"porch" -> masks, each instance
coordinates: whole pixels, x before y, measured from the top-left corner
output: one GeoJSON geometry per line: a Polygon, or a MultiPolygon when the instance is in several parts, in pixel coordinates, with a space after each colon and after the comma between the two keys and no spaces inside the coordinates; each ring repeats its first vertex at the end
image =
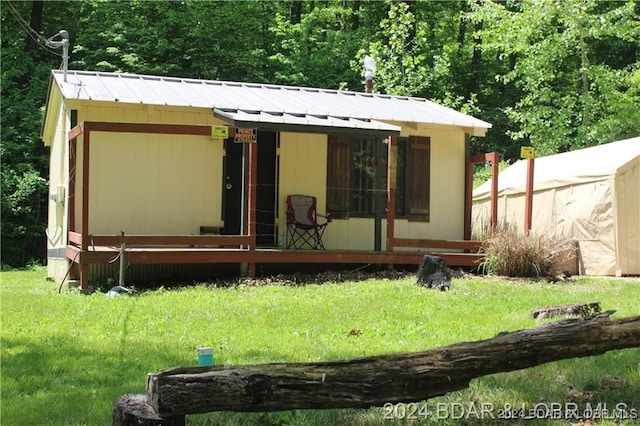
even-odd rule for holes
{"type": "MultiPolygon", "coordinates": [[[[89,203],[90,150],[91,133],[96,132],[171,134],[207,136],[211,133],[211,126],[88,122],[82,122],[69,131],[69,164],[74,165],[70,173],[69,188],[68,243],[65,250],[65,258],[71,262],[71,278],[79,280],[83,289],[88,288],[91,265],[114,261],[122,251],[128,264],[220,264],[229,263],[243,265],[242,271],[251,276],[256,276],[256,264],[327,264],[419,265],[425,254],[440,255],[451,267],[474,267],[482,257],[478,252],[482,242],[470,240],[471,196],[471,182],[473,162],[487,160],[483,158],[467,157],[464,227],[464,240],[445,240],[406,238],[395,237],[394,215],[395,185],[392,170],[394,166],[390,160],[387,182],[386,241],[385,250],[287,250],[258,247],[256,239],[257,159],[257,144],[253,143],[247,145],[247,177],[246,210],[243,214],[246,226],[241,235],[157,235],[143,234],[95,235],[90,232],[89,203]],[[78,145],[82,146],[81,155],[77,155],[78,145]]],[[[397,139],[390,136],[388,146],[388,158],[393,158],[397,139]]],[[[380,216],[377,223],[378,228],[382,225],[380,216]]],[[[233,133],[234,128],[229,126],[229,132],[233,133]]],[[[379,239],[380,230],[376,230],[379,239]]]]}
{"type": "Polygon", "coordinates": [[[396,247],[404,246],[409,250],[401,251],[310,250],[294,250],[274,248],[249,248],[251,239],[247,236],[213,235],[91,235],[89,248],[85,250],[81,249],[82,236],[72,231],[66,251],[66,257],[71,260],[78,269],[82,289],[87,289],[90,265],[123,262],[127,264],[240,264],[248,276],[255,276],[257,266],[261,264],[329,264],[398,265],[419,265],[424,255],[429,254],[440,256],[452,267],[472,267],[477,265],[481,258],[479,241],[457,240],[396,240],[396,247]],[[120,257],[124,252],[124,260],[120,257]]]}

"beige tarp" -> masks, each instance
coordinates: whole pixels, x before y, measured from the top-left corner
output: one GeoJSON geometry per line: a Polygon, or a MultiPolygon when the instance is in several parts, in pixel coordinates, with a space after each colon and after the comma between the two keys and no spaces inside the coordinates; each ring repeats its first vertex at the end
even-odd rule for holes
{"type": "MultiPolygon", "coordinates": [[[[534,159],[534,188],[532,216],[532,233],[562,235],[577,241],[579,248],[579,273],[589,275],[640,275],[640,136],[580,150],[534,159]]],[[[522,229],[524,225],[527,164],[526,160],[520,160],[498,175],[498,222],[522,229]]],[[[490,180],[473,191],[473,221],[475,226],[489,223],[491,187],[490,180]]]]}

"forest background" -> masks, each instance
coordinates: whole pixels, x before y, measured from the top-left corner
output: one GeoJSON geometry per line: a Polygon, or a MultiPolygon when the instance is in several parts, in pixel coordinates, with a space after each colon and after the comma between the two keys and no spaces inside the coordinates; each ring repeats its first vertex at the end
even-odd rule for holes
{"type": "Polygon", "coordinates": [[[62,51],[46,47],[45,41],[63,28],[70,33],[69,69],[131,73],[364,91],[362,63],[365,53],[377,60],[374,92],[428,98],[494,124],[486,138],[471,138],[472,153],[498,151],[508,163],[518,158],[522,144],[534,146],[538,156],[571,150],[640,135],[640,1],[550,0],[366,1],[348,0],[294,1],[17,1],[1,0],[1,206],[2,268],[17,267],[45,261],[49,153],[40,136],[51,69],[62,68],[62,51]]]}

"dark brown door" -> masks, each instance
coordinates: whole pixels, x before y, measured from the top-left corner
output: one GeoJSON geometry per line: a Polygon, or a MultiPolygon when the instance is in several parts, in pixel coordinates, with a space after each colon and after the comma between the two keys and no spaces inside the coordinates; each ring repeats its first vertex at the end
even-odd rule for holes
{"type": "MultiPolygon", "coordinates": [[[[256,243],[261,246],[275,246],[276,238],[275,221],[277,193],[277,132],[258,131],[257,138],[258,157],[257,174],[257,180],[256,243]]],[[[223,233],[227,235],[239,235],[242,229],[246,229],[246,190],[248,179],[248,147],[244,144],[234,142],[233,137],[224,141],[226,153],[223,172],[223,212],[224,228],[223,233]]]]}

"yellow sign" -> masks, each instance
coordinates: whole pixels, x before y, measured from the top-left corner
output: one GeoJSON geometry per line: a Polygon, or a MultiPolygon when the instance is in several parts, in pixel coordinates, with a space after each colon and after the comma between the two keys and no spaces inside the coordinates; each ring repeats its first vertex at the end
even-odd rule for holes
{"type": "Polygon", "coordinates": [[[237,143],[252,143],[256,142],[257,138],[257,129],[253,128],[235,128],[235,134],[234,141],[237,143]]]}
{"type": "Polygon", "coordinates": [[[228,127],[226,126],[212,126],[211,129],[211,138],[216,139],[226,139],[229,137],[228,134],[228,127]]]}
{"type": "Polygon", "coordinates": [[[530,159],[535,158],[535,148],[531,146],[521,146],[521,158],[526,159],[530,159]]]}

